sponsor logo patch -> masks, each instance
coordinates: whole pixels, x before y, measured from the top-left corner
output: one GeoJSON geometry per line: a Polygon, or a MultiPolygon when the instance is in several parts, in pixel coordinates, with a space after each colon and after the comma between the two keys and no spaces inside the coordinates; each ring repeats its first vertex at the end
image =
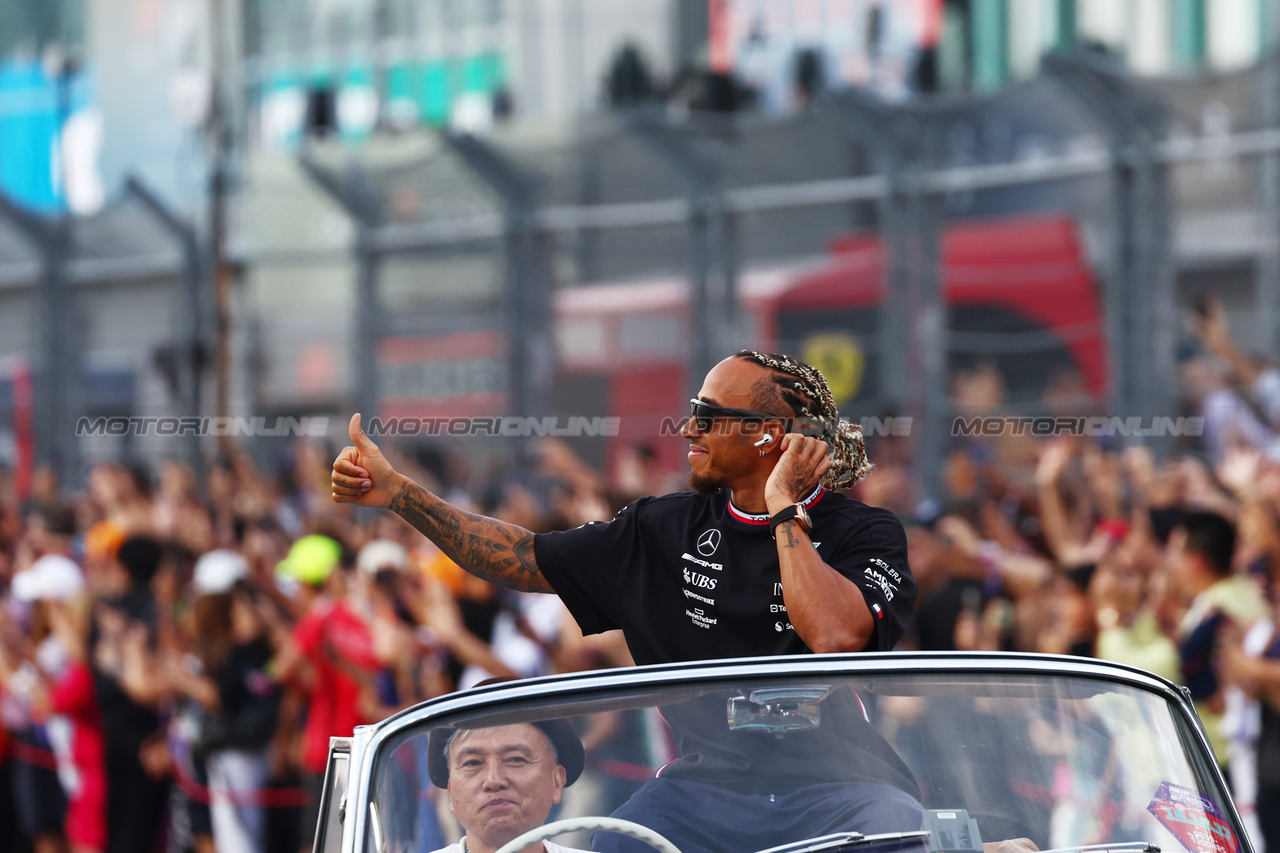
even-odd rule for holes
{"type": "Polygon", "coordinates": [[[697,572],[696,573],[686,568],[683,571],[683,578],[685,582],[697,588],[709,590],[714,590],[719,580],[697,572]]]}
{"type": "MultiPolygon", "coordinates": [[[[891,580],[888,576],[877,569],[872,567],[867,567],[864,571],[864,575],[871,584],[879,588],[887,601],[892,601],[898,589],[898,583],[891,580]]],[[[896,575],[898,574],[891,569],[889,571],[896,575]]]]}
{"type": "Polygon", "coordinates": [[[713,556],[718,548],[721,541],[721,532],[715,528],[710,528],[700,535],[697,541],[697,547],[698,553],[705,557],[713,556]]]}
{"type": "Polygon", "coordinates": [[[704,568],[716,571],[722,571],[724,567],[723,564],[705,561],[693,556],[687,552],[682,555],[682,559],[704,568]]]}
{"type": "Polygon", "coordinates": [[[686,597],[710,605],[715,605],[715,600],[698,594],[686,589],[682,591],[686,597]]]}
{"type": "Polygon", "coordinates": [[[698,608],[686,609],[685,615],[690,617],[693,625],[705,629],[709,629],[715,625],[718,620],[707,616],[702,609],[698,608]]]}

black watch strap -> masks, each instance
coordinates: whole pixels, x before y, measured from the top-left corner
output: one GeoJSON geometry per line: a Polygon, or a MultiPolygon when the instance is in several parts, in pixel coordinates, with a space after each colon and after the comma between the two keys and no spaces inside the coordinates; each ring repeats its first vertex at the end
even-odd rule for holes
{"type": "MultiPolygon", "coordinates": [[[[781,524],[796,518],[800,515],[801,505],[797,503],[789,505],[770,518],[770,532],[772,537],[776,540],[776,529],[781,524]]],[[[801,524],[807,531],[807,527],[802,519],[801,524]]]]}

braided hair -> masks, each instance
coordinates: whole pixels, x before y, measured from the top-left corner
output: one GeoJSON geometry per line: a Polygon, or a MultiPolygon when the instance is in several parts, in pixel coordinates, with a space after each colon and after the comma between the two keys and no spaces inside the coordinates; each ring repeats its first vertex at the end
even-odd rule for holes
{"type": "Polygon", "coordinates": [[[755,405],[759,408],[780,403],[790,409],[796,416],[813,419],[823,427],[822,437],[831,447],[831,466],[822,478],[822,485],[835,490],[848,488],[866,476],[873,466],[868,460],[861,426],[839,417],[834,398],[822,373],[810,365],[786,355],[744,350],[736,353],[736,357],[752,362],[772,371],[772,376],[761,381],[753,390],[756,396],[755,405]]]}

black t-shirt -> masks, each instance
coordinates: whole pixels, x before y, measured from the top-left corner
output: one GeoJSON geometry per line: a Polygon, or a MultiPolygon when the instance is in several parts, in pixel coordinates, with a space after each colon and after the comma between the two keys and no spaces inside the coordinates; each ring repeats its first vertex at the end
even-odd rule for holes
{"type": "MultiPolygon", "coordinates": [[[[637,664],[716,658],[804,653],[810,651],[788,622],[776,543],[770,535],[767,515],[746,513],[731,504],[728,489],[708,498],[686,493],[636,500],[610,521],[535,537],[535,550],[539,568],[587,634],[621,627],[637,664]]],[[[823,702],[823,724],[819,729],[788,734],[780,739],[763,733],[730,729],[725,705],[737,691],[729,690],[661,709],[676,739],[681,759],[663,769],[663,776],[695,779],[744,791],[775,792],[818,781],[881,781],[920,796],[909,771],[863,717],[851,690],[842,691],[823,702]]],[[[909,623],[917,589],[907,564],[906,538],[901,524],[892,513],[819,488],[804,501],[814,525],[810,537],[825,562],[858,585],[877,626],[865,650],[891,650],[909,623]]]]}
{"type": "MultiPolygon", "coordinates": [[[[106,754],[112,767],[119,765],[138,766],[138,752],[142,743],[160,728],[160,717],[154,708],[136,702],[121,686],[116,675],[99,670],[95,664],[93,671],[95,691],[103,721],[106,754]]],[[[98,606],[116,609],[131,624],[145,626],[150,644],[154,645],[155,632],[158,622],[157,607],[153,596],[146,589],[134,589],[119,596],[101,601],[98,606]]],[[[96,619],[90,633],[90,648],[95,650],[101,639],[96,619]]]]}
{"type": "MultiPolygon", "coordinates": [[[[793,654],[810,651],[788,622],[776,543],[770,535],[767,515],[746,513],[731,504],[729,489],[707,498],[688,492],[640,499],[622,509],[612,521],[534,537],[537,565],[587,635],[621,627],[637,664],[720,658],[793,654]]],[[[890,650],[909,624],[917,588],[908,566],[906,539],[902,525],[892,513],[818,487],[804,502],[814,525],[809,534],[824,561],[859,586],[876,626],[866,651],[890,650]]]]}
{"type": "Polygon", "coordinates": [[[259,638],[244,644],[233,645],[223,665],[212,675],[219,693],[220,713],[206,727],[204,746],[209,749],[255,749],[266,745],[275,732],[281,692],[266,671],[273,654],[271,647],[264,639],[259,638]]]}

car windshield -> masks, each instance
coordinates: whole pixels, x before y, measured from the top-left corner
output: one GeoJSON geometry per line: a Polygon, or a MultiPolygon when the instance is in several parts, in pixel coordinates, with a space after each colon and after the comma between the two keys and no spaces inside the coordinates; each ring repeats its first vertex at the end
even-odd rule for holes
{"type": "MultiPolygon", "coordinates": [[[[765,801],[813,785],[846,786],[871,782],[888,796],[918,798],[924,810],[923,828],[959,831],[968,843],[949,839],[949,849],[982,849],[964,832],[974,826],[982,843],[1027,837],[1041,850],[1139,842],[1182,853],[1234,853],[1240,847],[1230,810],[1197,734],[1170,698],[1135,685],[1073,675],[938,673],[779,677],[663,684],[646,689],[630,684],[562,697],[510,701],[424,719],[382,739],[373,761],[366,850],[426,853],[458,840],[462,832],[443,790],[432,782],[431,755],[451,734],[533,722],[566,721],[583,744],[585,757],[580,777],[566,786],[549,819],[612,815],[653,777],[687,780],[735,795],[764,795],[765,801]]],[[[784,839],[761,833],[756,844],[725,843],[725,850],[758,850],[829,833],[820,814],[783,829],[784,839]]],[[[559,844],[593,850],[590,831],[558,837],[559,844]]],[[[710,828],[718,824],[715,805],[689,801],[710,828]]],[[[877,829],[918,832],[922,821],[877,829]]],[[[644,810],[631,809],[626,817],[646,825],[644,810]]]]}

